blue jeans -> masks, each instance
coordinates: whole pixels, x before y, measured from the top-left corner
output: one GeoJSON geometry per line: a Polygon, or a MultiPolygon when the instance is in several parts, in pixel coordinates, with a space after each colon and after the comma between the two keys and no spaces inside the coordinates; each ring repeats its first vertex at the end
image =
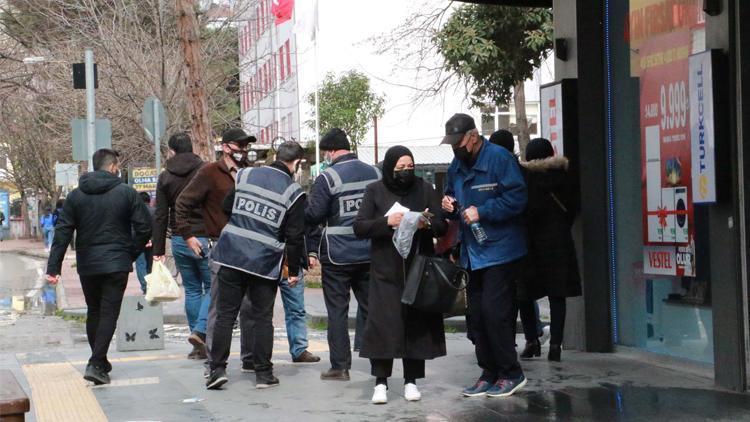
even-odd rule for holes
{"type": "Polygon", "coordinates": [[[306,350],[308,346],[306,322],[306,315],[304,303],[304,280],[302,272],[300,271],[300,279],[295,287],[290,287],[286,279],[282,279],[279,284],[285,315],[285,321],[290,353],[293,358],[297,358],[306,350]]]}
{"type": "Polygon", "coordinates": [[[148,264],[147,259],[145,253],[141,253],[137,258],[135,262],[136,275],[140,283],[142,292],[145,294],[147,285],[146,284],[145,276],[149,273],[148,268],[148,264]]]}
{"type": "MultiPolygon", "coordinates": [[[[182,237],[173,235],[171,239],[173,256],[182,278],[183,285],[185,289],[185,310],[190,331],[205,334],[210,300],[211,273],[207,257],[196,256],[182,237]]],[[[204,251],[208,251],[208,238],[198,238],[203,247],[204,251]]]]}
{"type": "Polygon", "coordinates": [[[54,236],[54,227],[50,227],[52,228],[43,228],[43,230],[45,246],[47,249],[51,248],[53,242],[54,236]]]}

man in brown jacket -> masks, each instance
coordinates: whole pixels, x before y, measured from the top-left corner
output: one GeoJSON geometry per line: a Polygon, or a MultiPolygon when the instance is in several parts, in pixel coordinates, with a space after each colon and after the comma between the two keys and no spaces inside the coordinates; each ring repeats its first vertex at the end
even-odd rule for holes
{"type": "MultiPolygon", "coordinates": [[[[194,209],[201,209],[203,218],[205,233],[209,240],[209,249],[218,239],[222,230],[228,221],[228,217],[224,212],[222,206],[224,199],[234,187],[236,174],[239,169],[247,166],[247,155],[250,143],[257,140],[253,137],[248,135],[241,129],[229,129],[222,135],[222,156],[215,162],[206,164],[200,168],[188,185],[183,189],[176,203],[176,214],[177,232],[196,256],[206,256],[209,251],[203,248],[193,225],[190,218],[194,209]]],[[[244,298],[240,312],[241,348],[242,372],[254,372],[252,351],[253,347],[252,323],[250,319],[250,302],[244,298]]],[[[216,316],[215,310],[216,284],[214,282],[218,268],[210,261],[212,276],[211,301],[208,313],[206,345],[210,343],[216,316]]]]}

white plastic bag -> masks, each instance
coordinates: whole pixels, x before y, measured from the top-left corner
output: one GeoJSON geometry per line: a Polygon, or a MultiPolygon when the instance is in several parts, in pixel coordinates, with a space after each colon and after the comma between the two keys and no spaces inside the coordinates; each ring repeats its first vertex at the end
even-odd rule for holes
{"type": "Polygon", "coordinates": [[[408,211],[404,215],[399,226],[394,233],[393,238],[393,243],[399,254],[405,259],[407,258],[411,250],[415,232],[417,231],[419,221],[424,219],[423,213],[408,211]]]}
{"type": "Polygon", "coordinates": [[[151,273],[145,276],[147,284],[147,291],[145,297],[149,302],[165,302],[177,300],[180,296],[180,288],[172,276],[168,268],[159,261],[154,261],[151,273]]]}

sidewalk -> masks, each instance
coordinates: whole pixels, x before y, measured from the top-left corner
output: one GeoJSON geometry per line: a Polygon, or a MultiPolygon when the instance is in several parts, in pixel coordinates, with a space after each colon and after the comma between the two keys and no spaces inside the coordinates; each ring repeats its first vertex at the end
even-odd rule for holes
{"type": "Polygon", "coordinates": [[[678,420],[682,422],[709,420],[739,421],[750,420],[750,396],[718,390],[712,386],[712,380],[644,363],[636,356],[625,354],[593,354],[565,351],[561,364],[539,359],[522,364],[529,380],[527,387],[512,397],[504,399],[462,398],[458,392],[478,375],[472,345],[463,334],[449,334],[447,340],[448,356],[427,362],[427,379],[417,381],[424,398],[412,404],[403,399],[401,363],[397,363],[389,387],[389,404],[380,406],[370,405],[373,384],[368,360],[354,356],[350,382],[323,382],[318,376],[328,365],[328,356],[321,332],[314,331],[309,348],[324,358],[319,364],[295,364],[290,362],[283,336],[276,337],[274,369],[282,384],[277,389],[255,390],[255,376],[239,372],[238,341],[234,341],[228,371],[230,382],[221,391],[206,391],[200,363],[184,359],[184,344],[168,341],[166,351],[111,353],[113,384],[92,388],[81,379],[88,351],[86,346],[19,354],[0,354],[0,369],[10,369],[30,394],[35,412],[26,420],[149,421],[299,421],[392,421],[396,420],[447,421],[529,420],[626,421],[678,420]],[[76,400],[58,400],[62,396],[76,400]]]}

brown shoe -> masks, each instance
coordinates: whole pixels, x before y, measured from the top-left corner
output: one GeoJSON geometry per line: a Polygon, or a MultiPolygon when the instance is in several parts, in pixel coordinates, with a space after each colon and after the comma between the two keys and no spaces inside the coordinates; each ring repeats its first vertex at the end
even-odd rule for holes
{"type": "Polygon", "coordinates": [[[296,363],[315,363],[320,361],[320,357],[316,356],[309,352],[309,351],[306,350],[296,358],[293,358],[293,362],[296,363]]]}
{"type": "Polygon", "coordinates": [[[205,342],[205,336],[201,333],[193,332],[188,338],[188,342],[193,346],[193,350],[188,356],[189,360],[190,359],[202,360],[207,359],[207,354],[205,342]]]}
{"type": "Polygon", "coordinates": [[[336,369],[332,368],[327,371],[323,372],[320,376],[321,380],[342,381],[349,381],[350,379],[349,370],[345,369],[336,369]]]}

